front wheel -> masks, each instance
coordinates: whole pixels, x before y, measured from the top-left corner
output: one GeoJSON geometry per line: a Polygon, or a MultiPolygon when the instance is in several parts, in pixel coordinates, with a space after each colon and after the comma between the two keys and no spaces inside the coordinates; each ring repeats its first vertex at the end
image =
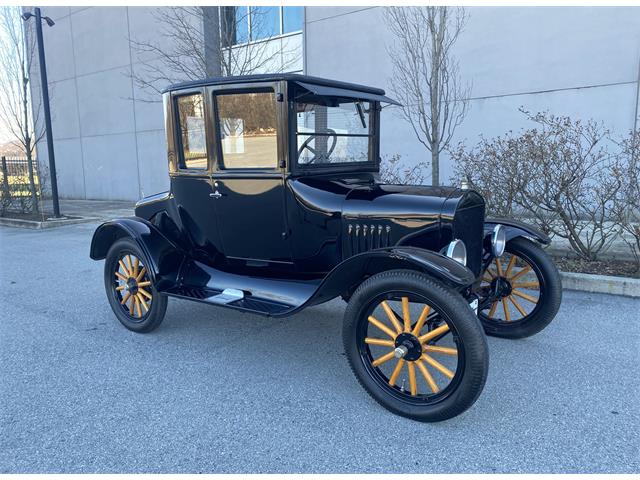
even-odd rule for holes
{"type": "Polygon", "coordinates": [[[479,317],[485,331],[489,335],[506,338],[521,338],[533,335],[541,331],[553,320],[560,306],[562,295],[562,288],[560,276],[553,262],[543,249],[533,242],[524,238],[518,237],[507,242],[505,253],[501,258],[495,258],[484,272],[480,292],[482,297],[479,317]]]}
{"type": "Polygon", "coordinates": [[[402,270],[393,270],[374,275],[361,284],[351,298],[345,312],[343,331],[344,348],[351,367],[358,381],[377,402],[394,413],[420,421],[431,422],[446,420],[462,413],[474,403],[483,389],[488,369],[488,350],[485,337],[478,319],[461,295],[418,272],[402,270]]]}

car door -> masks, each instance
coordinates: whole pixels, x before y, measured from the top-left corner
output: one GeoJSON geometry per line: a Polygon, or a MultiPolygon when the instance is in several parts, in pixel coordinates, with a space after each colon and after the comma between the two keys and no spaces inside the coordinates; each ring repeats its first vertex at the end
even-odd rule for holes
{"type": "Polygon", "coordinates": [[[171,163],[171,190],[177,206],[177,211],[182,227],[193,246],[194,256],[213,260],[222,248],[217,216],[215,210],[214,193],[210,170],[213,163],[210,153],[212,148],[208,140],[212,135],[206,133],[212,129],[206,121],[210,107],[202,90],[198,89],[174,94],[172,98],[175,153],[171,163]]]}
{"type": "Polygon", "coordinates": [[[284,103],[278,101],[278,84],[254,84],[244,87],[236,86],[214,89],[213,94],[218,160],[217,170],[213,175],[214,188],[220,195],[216,200],[216,209],[224,253],[226,257],[264,263],[291,263],[291,257],[288,237],[286,233],[284,199],[284,180],[282,134],[283,116],[285,112],[284,103]]]}

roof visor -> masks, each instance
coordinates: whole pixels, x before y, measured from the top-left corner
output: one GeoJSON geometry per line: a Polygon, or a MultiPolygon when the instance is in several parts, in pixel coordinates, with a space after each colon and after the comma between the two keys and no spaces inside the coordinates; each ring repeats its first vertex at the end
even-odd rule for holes
{"type": "Polygon", "coordinates": [[[365,100],[382,102],[400,106],[400,103],[384,95],[360,91],[315,84],[297,81],[294,83],[315,95],[324,96],[331,96],[338,97],[353,98],[365,100]]]}

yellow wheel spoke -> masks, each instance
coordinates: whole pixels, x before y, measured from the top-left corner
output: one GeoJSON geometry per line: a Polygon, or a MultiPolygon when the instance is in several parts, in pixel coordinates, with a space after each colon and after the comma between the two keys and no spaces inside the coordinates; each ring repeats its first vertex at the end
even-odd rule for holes
{"type": "Polygon", "coordinates": [[[147,281],[143,282],[139,282],[138,285],[137,283],[138,287],[145,287],[151,285],[151,281],[147,281]]]}
{"type": "Polygon", "coordinates": [[[414,362],[408,362],[409,379],[410,387],[410,392],[412,396],[418,395],[417,394],[417,387],[415,371],[415,367],[413,363],[414,362]]]}
{"type": "Polygon", "coordinates": [[[152,299],[152,295],[144,289],[139,287],[138,292],[150,299],[152,299]]]}
{"type": "Polygon", "coordinates": [[[401,333],[402,331],[402,327],[400,323],[392,310],[386,301],[382,301],[381,304],[387,315],[397,332],[397,333],[401,333]]]}
{"type": "Polygon", "coordinates": [[[527,294],[523,293],[516,289],[512,289],[512,294],[520,297],[532,303],[537,304],[538,300],[535,298],[527,294]]]}
{"type": "Polygon", "coordinates": [[[136,281],[139,282],[141,281],[144,276],[146,272],[146,267],[143,267],[136,278],[136,281]]]}
{"type": "Polygon", "coordinates": [[[508,297],[511,302],[516,308],[523,317],[527,317],[527,313],[512,295],[511,295],[508,297]]]}
{"type": "Polygon", "coordinates": [[[122,285],[117,287],[116,286],[116,291],[120,291],[124,289],[126,286],[127,285],[122,285]]]}
{"type": "Polygon", "coordinates": [[[454,377],[454,372],[453,372],[437,361],[428,355],[424,353],[421,358],[423,360],[427,363],[446,376],[450,379],[454,377]]]}
{"type": "Polygon", "coordinates": [[[521,288],[538,289],[540,285],[537,281],[530,281],[532,282],[514,283],[512,285],[513,288],[521,288]]]}
{"type": "Polygon", "coordinates": [[[141,317],[142,316],[141,309],[139,303],[138,297],[136,296],[133,298],[135,306],[136,314],[137,317],[141,317]]]}
{"type": "Polygon", "coordinates": [[[501,261],[497,258],[495,258],[495,262],[497,270],[498,276],[503,276],[503,273],[501,261]]]}
{"type": "Polygon", "coordinates": [[[389,385],[394,386],[397,380],[397,379],[401,372],[404,364],[405,362],[403,359],[399,359],[395,367],[389,380],[389,385]]]}
{"type": "Polygon", "coordinates": [[[457,349],[453,348],[436,346],[428,345],[427,345],[423,347],[424,351],[439,353],[456,356],[457,354],[457,349]]]}
{"type": "Polygon", "coordinates": [[[384,355],[383,355],[372,362],[372,366],[376,367],[396,357],[394,357],[395,352],[393,351],[392,351],[388,353],[384,355]]]}
{"type": "Polygon", "coordinates": [[[517,257],[514,255],[512,255],[504,275],[505,277],[509,278],[510,274],[512,269],[515,264],[517,257]]]}
{"type": "Polygon", "coordinates": [[[404,332],[409,332],[411,329],[410,311],[409,306],[409,301],[408,297],[402,297],[402,305],[404,325],[404,332]]]}
{"type": "Polygon", "coordinates": [[[123,260],[119,260],[118,262],[120,266],[124,272],[126,276],[130,277],[131,275],[131,274],[125,265],[122,261],[123,260]]]}
{"type": "Polygon", "coordinates": [[[424,343],[436,337],[449,331],[449,326],[446,324],[443,325],[419,337],[419,342],[424,343]]]}
{"type": "Polygon", "coordinates": [[[510,317],[510,312],[507,304],[507,300],[506,297],[503,297],[501,301],[502,301],[503,308],[505,316],[505,319],[507,322],[511,320],[510,317]]]}
{"type": "Polygon", "coordinates": [[[129,303],[129,312],[132,317],[134,315],[134,311],[135,297],[133,296],[131,296],[131,300],[129,303]]]}
{"type": "Polygon", "coordinates": [[[140,293],[137,293],[136,295],[138,302],[143,308],[145,312],[148,312],[149,309],[143,297],[140,293]]]}
{"type": "Polygon", "coordinates": [[[512,283],[516,280],[530,271],[532,267],[529,265],[527,265],[520,270],[520,271],[515,274],[509,279],[512,283]]]}
{"type": "Polygon", "coordinates": [[[394,340],[396,336],[396,333],[394,332],[388,327],[374,317],[369,315],[368,320],[368,321],[385,333],[394,340]]]}
{"type": "Polygon", "coordinates": [[[130,255],[126,255],[125,258],[126,263],[129,273],[130,276],[134,276],[133,269],[133,263],[131,259],[130,255]]]}
{"type": "Polygon", "coordinates": [[[498,305],[498,304],[497,300],[492,306],[489,312],[488,316],[491,318],[493,318],[493,314],[494,315],[498,305]]]}
{"type": "Polygon", "coordinates": [[[115,273],[116,277],[117,277],[122,280],[126,282],[129,279],[120,273],[121,272],[116,271],[115,273]]]}
{"type": "Polygon", "coordinates": [[[435,381],[432,376],[428,371],[425,365],[419,360],[415,363],[422,374],[433,393],[438,393],[439,389],[435,381]]]}
{"type": "Polygon", "coordinates": [[[122,299],[121,302],[122,306],[123,305],[125,304],[131,295],[129,291],[128,290],[122,299]]]}
{"type": "Polygon", "coordinates": [[[138,275],[139,271],[139,261],[138,257],[134,257],[133,273],[132,274],[134,277],[138,275]]]}
{"type": "Polygon", "coordinates": [[[430,312],[430,307],[429,305],[425,305],[414,328],[412,332],[413,335],[417,336],[420,332],[423,327],[426,320],[430,312]]]}
{"type": "Polygon", "coordinates": [[[395,347],[395,342],[392,340],[387,340],[375,338],[371,338],[367,337],[366,339],[365,337],[365,343],[375,345],[386,346],[391,347],[395,347]]]}

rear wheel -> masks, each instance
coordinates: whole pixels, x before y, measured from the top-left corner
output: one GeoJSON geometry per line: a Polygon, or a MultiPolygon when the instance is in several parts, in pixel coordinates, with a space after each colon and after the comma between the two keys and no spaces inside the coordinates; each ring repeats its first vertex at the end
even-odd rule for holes
{"type": "Polygon", "coordinates": [[[488,366],[488,349],[480,324],[470,307],[458,293],[417,272],[401,270],[380,273],[367,279],[352,296],[346,309],[343,330],[344,347],[351,367],[359,382],[374,399],[390,411],[419,421],[432,422],[449,419],[465,411],[475,402],[482,390],[486,379],[488,366]]]}
{"type": "Polygon", "coordinates": [[[493,336],[508,338],[521,338],[533,335],[541,331],[553,320],[560,306],[562,295],[562,289],[560,276],[551,258],[535,242],[519,237],[509,241],[506,246],[505,254],[499,259],[495,259],[484,272],[481,287],[481,294],[484,296],[479,316],[486,333],[493,336]]]}
{"type": "Polygon", "coordinates": [[[113,244],[106,257],[104,275],[105,288],[110,305],[119,321],[128,329],[138,332],[148,332],[158,327],[164,318],[167,304],[167,297],[157,292],[154,286],[144,257],[137,244],[129,238],[122,238],[113,244]]]}

